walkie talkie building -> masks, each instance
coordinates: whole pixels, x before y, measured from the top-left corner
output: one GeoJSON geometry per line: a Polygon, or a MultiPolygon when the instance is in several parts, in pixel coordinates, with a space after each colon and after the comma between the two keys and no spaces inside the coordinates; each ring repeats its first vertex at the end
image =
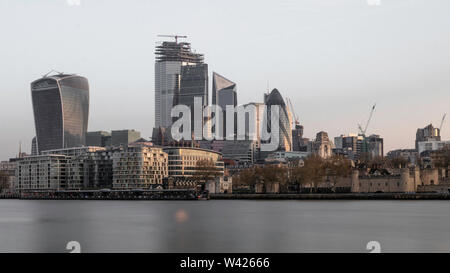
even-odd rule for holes
{"type": "Polygon", "coordinates": [[[38,153],[47,150],[75,147],[85,145],[86,134],[88,125],[89,107],[89,86],[87,78],[76,75],[58,74],[51,76],[46,76],[31,83],[31,94],[35,121],[36,135],[36,144],[38,153]]]}

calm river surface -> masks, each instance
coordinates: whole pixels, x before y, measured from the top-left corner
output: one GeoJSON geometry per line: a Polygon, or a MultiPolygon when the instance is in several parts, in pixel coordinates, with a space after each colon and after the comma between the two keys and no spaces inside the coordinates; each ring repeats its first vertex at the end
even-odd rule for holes
{"type": "Polygon", "coordinates": [[[200,201],[56,201],[0,200],[0,252],[68,252],[65,245],[70,241],[79,241],[82,252],[368,252],[365,245],[370,241],[380,241],[382,252],[450,252],[450,202],[446,201],[259,201],[220,200],[200,201]]]}

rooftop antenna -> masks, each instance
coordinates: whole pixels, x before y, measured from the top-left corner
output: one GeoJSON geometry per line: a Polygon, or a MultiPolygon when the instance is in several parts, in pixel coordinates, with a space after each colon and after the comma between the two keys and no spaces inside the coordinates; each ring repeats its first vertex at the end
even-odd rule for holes
{"type": "Polygon", "coordinates": [[[168,37],[173,38],[175,39],[175,43],[178,43],[178,38],[187,38],[187,36],[181,35],[158,35],[158,37],[168,37]]]}

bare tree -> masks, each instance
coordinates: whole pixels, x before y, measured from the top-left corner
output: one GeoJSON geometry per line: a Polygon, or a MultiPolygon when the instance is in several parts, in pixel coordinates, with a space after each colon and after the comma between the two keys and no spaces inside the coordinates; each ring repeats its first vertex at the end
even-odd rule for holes
{"type": "Polygon", "coordinates": [[[343,156],[341,155],[334,155],[329,159],[327,160],[325,164],[326,172],[327,177],[330,182],[332,186],[332,190],[335,191],[335,188],[339,178],[344,178],[349,176],[351,172],[352,168],[351,161],[343,156]]]}
{"type": "Polygon", "coordinates": [[[198,160],[196,163],[196,169],[193,175],[193,179],[199,183],[205,183],[212,180],[221,175],[221,173],[217,168],[215,165],[214,161],[205,159],[201,159],[203,160],[198,160]]]}

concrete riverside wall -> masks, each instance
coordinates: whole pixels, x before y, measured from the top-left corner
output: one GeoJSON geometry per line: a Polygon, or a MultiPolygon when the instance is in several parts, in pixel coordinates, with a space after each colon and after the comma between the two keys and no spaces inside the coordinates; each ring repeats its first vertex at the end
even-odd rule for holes
{"type": "Polygon", "coordinates": [[[365,193],[349,193],[347,194],[210,194],[210,199],[233,200],[297,200],[450,200],[450,194],[436,193],[365,193]]]}

